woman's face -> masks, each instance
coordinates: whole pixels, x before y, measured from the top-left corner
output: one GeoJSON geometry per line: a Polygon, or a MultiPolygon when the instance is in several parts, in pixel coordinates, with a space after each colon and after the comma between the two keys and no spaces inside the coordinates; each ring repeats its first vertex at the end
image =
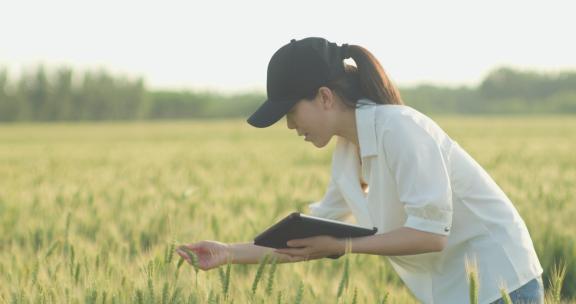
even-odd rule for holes
{"type": "Polygon", "coordinates": [[[321,94],[318,94],[316,98],[312,100],[303,99],[297,102],[286,115],[287,121],[287,127],[290,129],[296,129],[299,136],[305,136],[305,140],[313,143],[316,147],[321,148],[327,145],[333,135],[330,126],[329,121],[330,114],[329,112],[330,108],[327,108],[322,100],[321,94]]]}

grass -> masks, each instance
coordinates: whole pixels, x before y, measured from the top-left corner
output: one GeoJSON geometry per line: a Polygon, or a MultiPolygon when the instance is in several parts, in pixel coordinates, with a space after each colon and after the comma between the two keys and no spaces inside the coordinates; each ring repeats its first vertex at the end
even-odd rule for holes
{"type": "MultiPolygon", "coordinates": [[[[0,295],[0,303],[210,303],[292,303],[299,299],[303,303],[353,303],[417,303],[385,258],[371,255],[346,255],[337,260],[324,259],[292,264],[275,264],[271,260],[266,266],[250,265],[223,265],[220,270],[205,272],[172,256],[174,245],[209,239],[225,242],[248,242],[261,230],[291,211],[307,212],[307,204],[322,197],[328,183],[333,142],[325,149],[319,150],[288,131],[283,123],[264,130],[249,127],[242,121],[204,121],[195,122],[88,123],[74,124],[21,124],[0,126],[0,295]]],[[[570,117],[467,117],[437,117],[438,123],[488,171],[511,199],[526,223],[543,267],[547,303],[574,303],[576,298],[576,224],[573,220],[576,174],[573,152],[576,148],[576,120],[570,117]]]]}

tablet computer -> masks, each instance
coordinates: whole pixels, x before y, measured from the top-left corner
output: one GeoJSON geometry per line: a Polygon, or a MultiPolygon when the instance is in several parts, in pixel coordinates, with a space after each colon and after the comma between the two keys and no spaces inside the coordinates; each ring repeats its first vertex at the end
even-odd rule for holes
{"type": "MultiPolygon", "coordinates": [[[[303,214],[299,212],[293,212],[255,237],[254,242],[255,245],[276,248],[291,248],[285,244],[289,240],[322,235],[327,235],[339,238],[349,238],[373,235],[377,232],[377,226],[371,229],[352,224],[342,222],[334,220],[303,214]]],[[[327,256],[335,260],[342,255],[327,256]]]]}

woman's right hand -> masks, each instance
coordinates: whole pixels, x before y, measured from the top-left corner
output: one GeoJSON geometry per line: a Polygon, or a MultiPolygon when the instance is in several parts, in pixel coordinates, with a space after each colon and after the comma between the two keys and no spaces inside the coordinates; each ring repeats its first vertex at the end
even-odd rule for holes
{"type": "Polygon", "coordinates": [[[189,263],[192,264],[192,259],[181,247],[185,247],[197,255],[198,259],[198,267],[201,269],[206,271],[227,263],[231,256],[230,248],[228,244],[215,241],[206,240],[195,243],[187,244],[180,246],[176,249],[177,253],[189,263]]]}

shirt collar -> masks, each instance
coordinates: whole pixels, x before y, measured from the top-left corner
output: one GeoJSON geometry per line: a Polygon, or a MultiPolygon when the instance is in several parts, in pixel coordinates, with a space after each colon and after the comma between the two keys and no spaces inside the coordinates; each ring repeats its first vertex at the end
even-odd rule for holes
{"type": "Polygon", "coordinates": [[[358,140],[360,148],[360,153],[362,158],[369,156],[373,156],[377,155],[377,144],[376,139],[374,106],[379,104],[366,98],[358,100],[358,106],[355,110],[356,123],[358,140]]]}

